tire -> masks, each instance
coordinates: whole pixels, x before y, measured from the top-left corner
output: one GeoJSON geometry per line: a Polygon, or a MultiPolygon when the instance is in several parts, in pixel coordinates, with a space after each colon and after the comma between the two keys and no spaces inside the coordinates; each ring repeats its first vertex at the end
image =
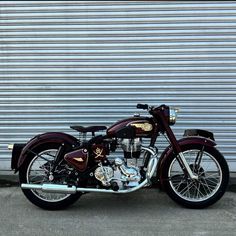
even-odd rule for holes
{"type": "MultiPolygon", "coordinates": [[[[68,194],[46,193],[41,192],[43,191],[38,190],[22,189],[23,193],[30,202],[39,207],[43,209],[50,210],[58,210],[63,209],[69,206],[78,200],[83,193],[78,192],[74,194],[68,194]],[[55,198],[53,201],[47,198],[55,198]]],[[[37,155],[29,153],[27,157],[25,162],[19,171],[19,180],[20,184],[25,183],[36,183],[32,181],[38,178],[40,179],[36,182],[39,184],[47,183],[49,182],[48,177],[45,173],[43,174],[45,171],[38,168],[35,171],[35,176],[31,177],[28,175],[31,173],[32,169],[31,169],[33,165],[44,166],[43,162],[47,162],[37,155]],[[37,170],[41,174],[37,175],[37,170]],[[39,162],[41,164],[35,164],[39,162]]],[[[37,149],[31,150],[35,153],[42,155],[50,154],[54,153],[58,150],[60,145],[57,143],[48,143],[38,147],[37,149]]],[[[54,159],[50,155],[45,157],[49,158],[54,159]]]]}
{"type": "Polygon", "coordinates": [[[163,165],[162,171],[162,175],[164,188],[169,197],[179,204],[188,208],[192,208],[197,209],[208,207],[216,202],[222,197],[226,190],[228,184],[229,178],[229,169],[226,161],[223,156],[216,148],[209,146],[203,146],[199,144],[193,144],[189,145],[181,146],[182,151],[184,154],[185,158],[193,172],[198,175],[199,179],[195,181],[185,176],[174,154],[167,159],[163,165]],[[196,165],[195,161],[198,154],[202,154],[201,162],[196,165]]]}

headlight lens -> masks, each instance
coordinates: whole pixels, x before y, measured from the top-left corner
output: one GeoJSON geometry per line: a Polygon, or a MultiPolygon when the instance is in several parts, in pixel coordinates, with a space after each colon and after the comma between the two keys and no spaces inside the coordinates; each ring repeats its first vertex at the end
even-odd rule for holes
{"type": "Polygon", "coordinates": [[[170,106],[169,111],[169,123],[170,125],[174,125],[176,122],[177,116],[177,112],[178,114],[179,109],[175,108],[171,108],[170,106]]]}

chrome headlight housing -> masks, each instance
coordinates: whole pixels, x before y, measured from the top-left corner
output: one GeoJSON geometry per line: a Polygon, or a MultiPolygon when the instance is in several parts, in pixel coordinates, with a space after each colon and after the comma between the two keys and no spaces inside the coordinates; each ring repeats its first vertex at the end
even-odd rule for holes
{"type": "Polygon", "coordinates": [[[179,113],[179,109],[172,107],[170,107],[169,110],[169,123],[170,125],[174,125],[176,123],[177,115],[178,111],[179,113]]]}

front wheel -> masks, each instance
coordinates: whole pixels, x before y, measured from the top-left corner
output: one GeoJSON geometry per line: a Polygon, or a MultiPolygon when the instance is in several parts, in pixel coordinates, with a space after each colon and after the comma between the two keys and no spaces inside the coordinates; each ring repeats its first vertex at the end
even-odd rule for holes
{"type": "Polygon", "coordinates": [[[228,184],[229,176],[229,171],[227,163],[223,156],[216,148],[208,146],[204,146],[199,144],[192,144],[181,147],[185,158],[194,174],[198,176],[198,180],[193,180],[186,176],[180,166],[176,156],[174,154],[164,163],[162,171],[163,171],[164,187],[167,193],[173,200],[182,205],[189,208],[204,208],[209,206],[213,204],[221,198],[225,192],[228,184]]]}

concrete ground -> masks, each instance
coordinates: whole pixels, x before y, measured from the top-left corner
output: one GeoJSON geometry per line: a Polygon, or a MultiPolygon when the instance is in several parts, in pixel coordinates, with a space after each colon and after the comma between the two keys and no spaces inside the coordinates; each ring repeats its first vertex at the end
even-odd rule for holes
{"type": "Polygon", "coordinates": [[[116,235],[122,236],[143,235],[147,236],[152,235],[161,235],[165,236],[174,235],[179,235],[183,236],[188,235],[194,236],[211,235],[236,235],[236,193],[230,192],[226,192],[222,199],[214,205],[206,209],[198,210],[186,209],[174,203],[165,193],[155,189],[144,189],[137,192],[125,195],[105,194],[92,193],[84,195],[81,199],[69,208],[62,211],[48,211],[38,208],[30,203],[24,196],[19,187],[2,187],[0,190],[0,235],[7,236],[17,235],[32,236],[37,235],[44,236],[51,235],[55,236],[76,235],[82,236],[91,235],[111,236],[116,235]]]}

